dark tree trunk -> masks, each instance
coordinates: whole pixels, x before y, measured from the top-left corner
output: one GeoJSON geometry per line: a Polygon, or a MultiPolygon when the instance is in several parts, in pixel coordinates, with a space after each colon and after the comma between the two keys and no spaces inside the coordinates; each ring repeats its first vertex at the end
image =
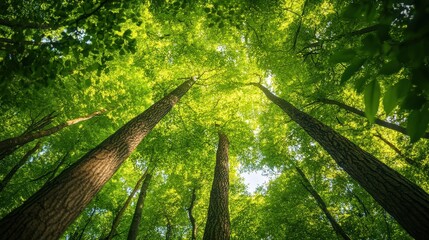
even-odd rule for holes
{"type": "Polygon", "coordinates": [[[296,169],[302,179],[302,184],[307,191],[311,194],[316,201],[320,208],[324,213],[329,221],[334,230],[337,235],[343,239],[347,240],[351,240],[350,239],[343,229],[330,213],[324,201],[321,197],[313,187],[308,179],[305,175],[303,171],[297,166],[295,166],[296,169]]]}
{"type": "MultiPolygon", "coordinates": [[[[319,102],[331,105],[335,105],[343,109],[353,113],[360,116],[365,117],[365,113],[362,111],[353,107],[347,105],[338,101],[329,99],[319,99],[318,102],[319,102]]],[[[389,122],[384,121],[376,117],[374,123],[380,126],[399,132],[403,134],[408,135],[406,128],[403,127],[389,122]]],[[[423,138],[429,138],[429,133],[425,133],[422,137],[423,138]]]]}
{"type": "Polygon", "coordinates": [[[7,139],[0,141],[0,160],[13,153],[16,149],[25,144],[37,139],[51,135],[59,131],[68,126],[90,119],[103,113],[105,111],[98,111],[86,116],[81,117],[67,121],[54,127],[45,130],[41,130],[34,132],[25,133],[19,136],[7,139]]]}
{"type": "Polygon", "coordinates": [[[387,166],[370,154],[361,149],[356,145],[327,126],[309,115],[299,110],[288,102],[276,96],[260,84],[254,83],[252,85],[256,86],[261,89],[270,100],[281,108],[291,119],[297,123],[315,140],[331,155],[333,159],[375,199],[388,213],[392,215],[405,230],[411,235],[417,239],[425,239],[429,234],[429,196],[425,191],[392,169],[387,166]]]}
{"type": "Polygon", "coordinates": [[[196,221],[193,215],[193,210],[196,199],[196,189],[194,188],[193,187],[192,192],[190,206],[187,208],[188,214],[190,220],[191,226],[192,227],[191,230],[192,231],[191,240],[196,240],[197,232],[197,228],[196,221]]]}
{"type": "Polygon", "coordinates": [[[203,239],[206,240],[225,240],[230,239],[230,221],[228,203],[229,179],[229,164],[228,160],[229,142],[227,136],[219,131],[219,141],[216,156],[216,163],[213,182],[210,197],[207,219],[203,239]]]}
{"type": "Polygon", "coordinates": [[[0,233],[1,239],[58,239],[61,235],[117,170],[123,162],[134,150],[143,139],[151,130],[171,109],[195,82],[194,77],[181,85],[162,99],[154,104],[145,111],[130,121],[68,168],[28,199],[24,204],[7,215],[0,222],[0,233]]]}
{"type": "Polygon", "coordinates": [[[166,233],[166,235],[165,240],[171,240],[173,236],[173,227],[169,218],[167,218],[166,233]]]}
{"type": "Polygon", "coordinates": [[[147,174],[147,169],[144,174],[142,176],[137,182],[135,186],[125,202],[121,208],[116,215],[112,223],[112,226],[110,231],[108,235],[105,239],[110,240],[113,238],[116,233],[116,229],[118,226],[124,213],[134,196],[143,180],[146,178],[147,174]]]}
{"type": "Polygon", "coordinates": [[[40,142],[38,142],[35,146],[26,153],[20,160],[9,172],[3,179],[0,183],[0,192],[4,191],[3,190],[10,181],[15,174],[27,161],[31,156],[34,153],[40,148],[40,142]]]}
{"type": "Polygon", "coordinates": [[[136,206],[131,225],[129,231],[127,239],[129,240],[133,240],[137,239],[140,224],[143,210],[144,206],[144,202],[146,197],[146,195],[152,176],[149,172],[146,176],[141,188],[138,200],[136,206]]]}

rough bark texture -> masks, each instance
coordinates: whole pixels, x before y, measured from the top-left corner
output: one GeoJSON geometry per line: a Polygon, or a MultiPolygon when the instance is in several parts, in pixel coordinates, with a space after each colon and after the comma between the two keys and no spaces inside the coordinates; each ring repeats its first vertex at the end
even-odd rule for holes
{"type": "Polygon", "coordinates": [[[105,111],[98,111],[86,116],[81,117],[67,121],[54,127],[45,130],[41,130],[34,132],[25,133],[19,136],[7,139],[0,141],[0,160],[13,153],[16,149],[25,144],[37,139],[51,135],[59,131],[68,126],[90,119],[103,113],[105,111]]]}
{"type": "Polygon", "coordinates": [[[142,213],[144,207],[144,203],[146,196],[147,191],[151,180],[152,176],[149,172],[146,176],[141,188],[138,200],[136,206],[131,225],[129,231],[127,240],[133,240],[137,239],[139,228],[139,226],[141,221],[142,213]]]}
{"type": "Polygon", "coordinates": [[[321,197],[313,187],[308,179],[302,170],[297,166],[295,167],[302,179],[302,184],[306,189],[313,197],[316,201],[320,208],[324,213],[329,221],[335,232],[338,236],[345,240],[350,240],[349,236],[347,235],[343,229],[331,214],[327,208],[327,207],[324,201],[321,197]]]}
{"type": "Polygon", "coordinates": [[[190,221],[192,229],[192,231],[191,240],[196,240],[197,232],[197,228],[196,221],[193,215],[193,210],[196,199],[196,190],[195,187],[192,191],[190,206],[187,208],[188,214],[190,221]]]}
{"type": "Polygon", "coordinates": [[[17,171],[25,164],[32,154],[36,152],[40,147],[41,143],[39,141],[35,146],[26,153],[21,159],[8,173],[3,179],[0,183],[0,192],[3,191],[3,190],[10,181],[17,171]]]}
{"type": "Polygon", "coordinates": [[[182,84],[176,89],[142,113],[127,123],[96,147],[38,191],[21,206],[10,213],[0,221],[0,239],[58,239],[68,226],[79,214],[117,170],[124,161],[151,130],[171,109],[195,82],[194,78],[182,84]]]}
{"type": "Polygon", "coordinates": [[[219,140],[216,158],[216,163],[214,175],[214,178],[210,195],[210,199],[206,224],[203,239],[206,240],[225,240],[230,239],[230,221],[228,203],[229,179],[229,168],[228,155],[229,143],[226,135],[220,132],[219,133],[219,140]]]}
{"type": "Polygon", "coordinates": [[[129,205],[134,196],[143,180],[146,178],[147,174],[147,169],[144,174],[142,176],[137,182],[135,186],[125,202],[124,203],[123,205],[116,215],[112,223],[112,226],[110,231],[108,235],[105,239],[110,240],[113,238],[116,233],[116,230],[120,222],[125,211],[129,205]]]}
{"type": "MultiPolygon", "coordinates": [[[[341,108],[360,116],[365,117],[366,117],[364,112],[360,110],[337,101],[329,99],[319,99],[318,101],[326,104],[335,105],[341,108]]],[[[403,127],[398,125],[375,118],[375,119],[374,123],[380,126],[399,132],[403,134],[408,135],[406,128],[403,127]]],[[[429,133],[425,133],[422,137],[423,138],[429,138],[429,133]]]]}
{"type": "Polygon", "coordinates": [[[296,108],[288,102],[276,96],[260,84],[254,83],[253,85],[261,89],[270,100],[281,108],[291,119],[297,123],[315,140],[330,154],[337,163],[340,166],[368,192],[388,213],[392,215],[405,230],[411,235],[417,239],[425,239],[429,234],[429,195],[419,187],[398,173],[381,162],[375,157],[361,149],[356,145],[327,126],[305,113],[296,108]]]}

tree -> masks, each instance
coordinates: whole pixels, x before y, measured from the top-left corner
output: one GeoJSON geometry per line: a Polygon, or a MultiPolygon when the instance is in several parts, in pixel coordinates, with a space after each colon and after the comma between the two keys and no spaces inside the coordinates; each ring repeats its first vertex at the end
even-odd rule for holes
{"type": "Polygon", "coordinates": [[[428,232],[427,226],[429,222],[429,195],[419,187],[375,158],[375,157],[361,149],[344,137],[334,131],[334,130],[296,108],[288,102],[272,94],[269,90],[258,83],[251,83],[255,86],[261,89],[268,99],[281,108],[291,119],[297,123],[315,140],[330,154],[337,163],[340,166],[353,178],[387,211],[413,236],[417,238],[426,236],[428,232]]]}
{"type": "MultiPolygon", "coordinates": [[[[319,102],[326,104],[335,105],[341,108],[360,116],[365,117],[365,112],[362,111],[353,107],[347,105],[343,103],[330,99],[322,98],[317,100],[319,102]]],[[[375,124],[388,128],[406,135],[410,135],[407,132],[406,128],[403,127],[390,122],[384,121],[378,118],[375,118],[374,121],[375,124]]],[[[421,137],[424,138],[429,138],[429,133],[423,133],[425,134],[421,137]]]]}
{"type": "Polygon", "coordinates": [[[40,147],[42,142],[38,142],[33,148],[27,151],[27,152],[21,159],[9,172],[2,180],[0,183],[0,192],[3,191],[3,190],[15,174],[20,168],[21,166],[25,164],[26,160],[27,162],[33,153],[34,154],[40,147]]]}
{"type": "Polygon", "coordinates": [[[229,142],[227,136],[223,133],[219,131],[219,141],[216,156],[216,164],[210,197],[210,202],[208,210],[207,219],[203,239],[230,239],[230,228],[229,207],[228,202],[229,180],[229,167],[228,156],[229,142]]]}
{"type": "Polygon", "coordinates": [[[194,188],[193,187],[192,192],[191,199],[189,207],[187,209],[192,231],[191,240],[196,240],[197,232],[197,227],[195,217],[193,216],[193,212],[194,206],[196,199],[196,189],[194,188]]]}
{"type": "Polygon", "coordinates": [[[139,180],[137,182],[134,188],[126,200],[123,205],[115,216],[113,220],[111,230],[110,229],[108,236],[104,239],[111,240],[116,234],[116,230],[118,226],[125,211],[131,202],[131,201],[133,198],[143,180],[145,180],[147,176],[147,171],[149,170],[146,170],[139,180]]]}
{"type": "Polygon", "coordinates": [[[302,180],[302,184],[305,189],[310,193],[317,202],[317,203],[326,216],[335,232],[335,233],[343,239],[350,239],[350,238],[339,224],[334,218],[331,214],[327,208],[326,204],[324,201],[313,187],[308,179],[305,175],[303,171],[297,166],[295,166],[295,168],[299,175],[301,176],[302,180]]]}
{"type": "Polygon", "coordinates": [[[88,120],[105,112],[104,110],[102,111],[98,111],[91,114],[67,121],[63,123],[45,130],[41,129],[36,129],[39,131],[33,132],[34,131],[25,132],[19,136],[2,140],[0,143],[0,160],[11,154],[18,148],[25,144],[40,138],[48,136],[53,134],[67,127],[78,123],[84,121],[88,120]]]}
{"type": "Polygon", "coordinates": [[[79,214],[101,188],[105,184],[153,127],[161,120],[190,88],[195,83],[195,76],[182,84],[169,94],[157,102],[148,109],[133,119],[96,147],[85,155],[78,161],[37,192],[21,206],[10,213],[0,221],[1,235],[10,239],[27,238],[33,237],[49,239],[56,239],[64,232],[66,228],[79,214]],[[44,206],[53,206],[48,208],[44,206]]]}
{"type": "Polygon", "coordinates": [[[140,224],[142,213],[144,207],[144,203],[146,196],[147,191],[149,187],[150,181],[151,183],[152,174],[148,173],[145,178],[141,188],[136,206],[132,220],[131,226],[130,226],[127,239],[132,240],[130,239],[134,240],[137,239],[139,226],[140,224]]]}

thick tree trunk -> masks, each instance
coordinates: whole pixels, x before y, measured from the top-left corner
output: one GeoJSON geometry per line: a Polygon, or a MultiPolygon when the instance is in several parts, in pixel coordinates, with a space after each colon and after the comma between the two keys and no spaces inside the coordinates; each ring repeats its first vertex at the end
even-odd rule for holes
{"type": "Polygon", "coordinates": [[[181,85],[169,94],[126,124],[71,166],[38,191],[21,206],[10,213],[0,221],[0,239],[58,239],[68,226],[80,213],[111,177],[150,131],[171,109],[195,82],[194,77],[181,85]]]}
{"type": "MultiPolygon", "coordinates": [[[[343,109],[363,117],[366,117],[364,112],[360,110],[342,103],[335,100],[327,99],[319,99],[318,102],[319,102],[331,105],[335,105],[343,109]]],[[[408,135],[406,128],[403,127],[389,122],[384,121],[376,117],[374,123],[378,125],[398,132],[403,134],[408,135]]],[[[422,137],[423,138],[429,138],[429,133],[425,133],[422,137]]]]}
{"type": "Polygon", "coordinates": [[[25,144],[37,139],[51,135],[59,131],[68,126],[90,119],[103,113],[105,111],[98,111],[89,115],[70,120],[51,128],[45,130],[41,130],[34,132],[25,133],[19,136],[7,139],[0,141],[0,160],[4,159],[7,156],[13,153],[16,149],[25,144]]]}
{"type": "Polygon", "coordinates": [[[305,175],[303,171],[297,166],[295,166],[296,169],[302,179],[302,184],[307,191],[311,194],[316,201],[320,208],[324,213],[329,221],[335,232],[338,236],[345,240],[350,240],[349,236],[347,235],[343,229],[331,214],[327,208],[327,207],[324,201],[321,197],[313,187],[308,179],[305,175]]]}
{"type": "Polygon", "coordinates": [[[230,239],[230,221],[228,203],[229,179],[229,163],[228,159],[229,143],[227,136],[219,131],[219,141],[216,156],[216,163],[213,182],[210,197],[207,219],[203,239],[206,240],[225,240],[230,239]]]}
{"type": "Polygon", "coordinates": [[[39,141],[35,146],[26,153],[21,159],[9,172],[3,179],[0,183],[0,192],[4,191],[3,190],[10,181],[15,174],[27,161],[31,156],[34,153],[40,148],[41,143],[39,141]]]}
{"type": "Polygon", "coordinates": [[[116,233],[116,229],[118,226],[124,213],[134,196],[143,180],[146,178],[147,174],[147,169],[144,174],[142,176],[137,182],[135,186],[125,202],[121,208],[116,215],[112,223],[112,226],[110,231],[108,235],[105,239],[110,240],[113,238],[116,233]]]}
{"type": "Polygon", "coordinates": [[[152,176],[149,172],[146,176],[141,188],[138,200],[136,206],[131,225],[129,231],[127,239],[129,240],[133,240],[137,239],[139,229],[140,221],[141,223],[142,212],[144,207],[144,203],[146,196],[147,191],[151,180],[152,176]]]}
{"type": "Polygon", "coordinates": [[[187,208],[188,214],[190,220],[191,226],[191,240],[196,240],[197,232],[197,228],[196,221],[193,215],[193,209],[195,204],[196,198],[196,189],[194,188],[193,187],[192,192],[190,206],[187,208]]]}
{"type": "Polygon", "coordinates": [[[417,239],[425,239],[429,234],[429,195],[419,187],[398,173],[381,162],[375,157],[361,149],[356,145],[327,126],[305,113],[296,108],[288,102],[276,96],[260,84],[254,82],[252,85],[256,86],[261,89],[270,100],[281,108],[291,119],[297,123],[315,140],[332,156],[334,160],[374,198],[388,213],[392,215],[405,230],[411,235],[417,239]]]}

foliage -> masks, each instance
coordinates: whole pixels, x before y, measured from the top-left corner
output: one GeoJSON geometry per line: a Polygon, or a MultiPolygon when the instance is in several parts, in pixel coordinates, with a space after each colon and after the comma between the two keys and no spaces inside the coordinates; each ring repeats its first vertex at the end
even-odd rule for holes
{"type": "MultiPolygon", "coordinates": [[[[43,139],[41,151],[33,156],[18,172],[0,195],[0,217],[18,206],[48,181],[51,176],[57,175],[133,117],[144,110],[190,76],[198,76],[199,80],[191,90],[148,136],[63,235],[63,239],[93,239],[106,236],[116,213],[147,166],[155,170],[147,195],[140,232],[142,239],[165,239],[169,223],[173,239],[190,239],[191,225],[187,216],[192,190],[196,188],[196,201],[194,210],[199,238],[203,235],[215,162],[217,130],[222,129],[230,138],[230,206],[232,239],[335,239],[335,234],[323,213],[303,186],[292,166],[299,165],[327,204],[329,210],[352,239],[409,239],[407,233],[302,130],[276,108],[256,89],[245,84],[259,81],[277,94],[336,130],[427,191],[429,187],[427,168],[429,164],[427,139],[423,138],[429,124],[428,51],[427,4],[423,1],[364,1],[358,4],[348,1],[224,1],[74,1],[70,3],[37,0],[20,2],[9,0],[0,3],[0,120],[0,140],[22,134],[31,123],[54,111],[58,114],[49,126],[105,108],[107,114],[70,127],[43,139]],[[247,190],[240,172],[244,170],[266,170],[270,182],[253,193],[247,190]],[[320,104],[316,101],[324,96],[360,109],[365,109],[366,119],[333,106],[320,104]],[[375,117],[406,127],[408,136],[373,124],[375,117]],[[401,150],[400,154],[378,138],[378,133],[401,150]],[[420,168],[406,163],[404,156],[416,160],[420,168]]],[[[0,163],[0,179],[4,176],[35,143],[29,143],[0,163]]],[[[127,234],[137,198],[133,199],[118,228],[116,239],[123,239],[127,234]]]]}

